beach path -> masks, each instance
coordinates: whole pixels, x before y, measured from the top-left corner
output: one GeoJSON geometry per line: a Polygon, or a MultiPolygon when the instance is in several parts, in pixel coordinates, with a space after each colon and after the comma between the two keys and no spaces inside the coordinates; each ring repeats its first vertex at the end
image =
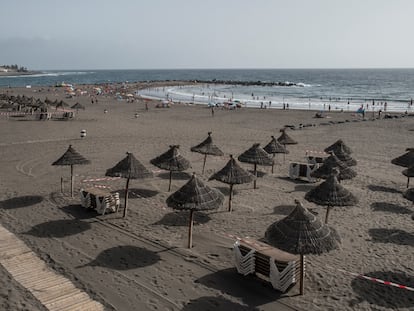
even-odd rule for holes
{"type": "Polygon", "coordinates": [[[27,289],[49,310],[84,310],[94,311],[105,310],[104,306],[98,302],[91,299],[87,293],[75,287],[71,281],[55,272],[46,265],[46,263],[27,247],[25,243],[20,240],[16,236],[0,225],[0,263],[13,277],[18,282],[27,289]]]}

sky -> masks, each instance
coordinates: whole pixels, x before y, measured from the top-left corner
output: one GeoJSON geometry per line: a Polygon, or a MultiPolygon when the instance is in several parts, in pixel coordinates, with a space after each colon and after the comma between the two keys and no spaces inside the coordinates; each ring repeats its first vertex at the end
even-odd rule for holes
{"type": "Polygon", "coordinates": [[[414,68],[413,14],[414,10],[414,1],[408,0],[191,0],[0,0],[0,64],[17,64],[34,70],[125,69],[253,68],[414,68]]]}

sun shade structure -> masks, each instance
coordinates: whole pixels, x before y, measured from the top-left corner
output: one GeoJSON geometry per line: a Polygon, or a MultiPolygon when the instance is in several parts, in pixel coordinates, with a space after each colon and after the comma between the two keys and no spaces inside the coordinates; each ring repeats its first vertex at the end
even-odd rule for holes
{"type": "Polygon", "coordinates": [[[153,177],[152,172],[146,169],[135,157],[132,153],[127,152],[125,158],[119,162],[113,167],[107,170],[105,176],[127,178],[125,190],[125,206],[123,216],[125,218],[127,214],[128,192],[129,183],[130,179],[141,179],[153,177]]]}
{"type": "Polygon", "coordinates": [[[70,107],[73,109],[79,110],[80,109],[85,110],[85,107],[79,103],[77,103],[72,106],[70,107]]]}
{"type": "Polygon", "coordinates": [[[282,133],[278,139],[276,140],[283,145],[288,145],[297,144],[297,141],[296,141],[289,136],[286,132],[286,129],[281,129],[280,132],[282,133]]]}
{"type": "Polygon", "coordinates": [[[357,161],[350,156],[351,155],[347,153],[342,146],[339,146],[334,152],[338,159],[345,163],[348,166],[353,166],[357,165],[357,161]]]}
{"type": "Polygon", "coordinates": [[[327,206],[325,221],[327,224],[329,215],[330,208],[334,206],[351,206],[357,204],[358,202],[357,198],[349,191],[345,188],[338,182],[337,177],[339,173],[337,169],[333,169],[332,174],[329,178],[319,185],[305,194],[305,199],[311,202],[315,203],[319,205],[327,206]]]}
{"type": "Polygon", "coordinates": [[[70,166],[71,176],[71,197],[73,197],[74,180],[73,171],[73,166],[76,165],[83,165],[90,164],[90,161],[83,157],[82,155],[75,151],[71,144],[70,144],[67,150],[59,159],[52,163],[52,165],[57,166],[70,166]]]}
{"type": "MultiPolygon", "coordinates": [[[[262,165],[271,166],[274,162],[270,155],[265,151],[261,148],[259,143],[254,143],[253,146],[240,155],[239,155],[238,159],[240,162],[251,163],[249,164],[254,164],[254,175],[257,179],[257,165],[262,165]]],[[[254,189],[256,189],[256,180],[254,180],[254,189]]]]}
{"type": "Polygon", "coordinates": [[[331,151],[335,152],[334,153],[340,148],[342,148],[344,151],[345,152],[349,154],[352,154],[353,152],[350,147],[347,146],[342,139],[340,139],[336,141],[336,142],[324,149],[324,151],[328,153],[331,151]]]}
{"type": "MultiPolygon", "coordinates": [[[[263,148],[268,154],[272,154],[274,159],[276,154],[280,154],[280,153],[284,154],[288,154],[289,153],[286,148],[282,144],[278,142],[274,136],[271,136],[271,141],[263,148]]],[[[274,173],[274,162],[272,165],[272,173],[274,173]]]]}
{"type": "Polygon", "coordinates": [[[223,204],[224,196],[219,190],[212,188],[205,184],[193,174],[190,180],[183,186],[167,198],[166,202],[168,206],[178,210],[190,210],[189,223],[188,244],[188,248],[192,248],[193,215],[194,211],[205,211],[219,208],[223,204]]]}
{"type": "Polygon", "coordinates": [[[398,157],[391,160],[391,163],[400,166],[405,167],[409,167],[414,166],[414,148],[407,148],[406,151],[408,151],[404,154],[398,157]]]}
{"type": "Polygon", "coordinates": [[[190,149],[193,152],[197,152],[203,154],[204,154],[204,159],[203,163],[202,174],[204,174],[204,172],[206,161],[207,155],[219,156],[223,156],[224,154],[217,146],[213,144],[212,138],[211,136],[212,132],[208,132],[208,136],[204,141],[190,149]]]}
{"type": "Polygon", "coordinates": [[[412,166],[402,171],[402,174],[406,176],[407,178],[407,189],[409,186],[410,177],[414,177],[414,166],[412,166]]]}
{"type": "Polygon", "coordinates": [[[330,156],[326,158],[320,167],[310,174],[313,177],[325,179],[329,178],[332,174],[333,169],[339,170],[338,181],[344,180],[351,179],[357,176],[357,173],[351,168],[347,166],[344,162],[340,161],[333,151],[329,151],[330,156]]]}
{"type": "Polygon", "coordinates": [[[166,152],[155,158],[150,161],[150,163],[162,169],[170,171],[169,180],[169,184],[168,191],[172,190],[171,189],[171,185],[172,173],[174,171],[183,171],[191,167],[190,162],[182,156],[179,152],[179,145],[170,145],[170,149],[166,152]]]}
{"type": "Polygon", "coordinates": [[[265,238],[269,244],[289,253],[300,254],[301,260],[300,294],[303,295],[304,291],[304,255],[311,254],[321,254],[339,248],[340,242],[340,237],[334,229],[324,224],[314,215],[307,210],[299,201],[295,200],[296,207],[288,216],[270,225],[266,231],[265,238]]]}
{"type": "Polygon", "coordinates": [[[229,194],[229,200],[228,211],[231,212],[232,208],[231,204],[232,200],[233,184],[240,184],[249,183],[256,179],[256,177],[247,171],[242,168],[233,157],[234,156],[230,155],[230,159],[226,165],[222,169],[211,176],[208,180],[216,180],[230,185],[229,194]]]}

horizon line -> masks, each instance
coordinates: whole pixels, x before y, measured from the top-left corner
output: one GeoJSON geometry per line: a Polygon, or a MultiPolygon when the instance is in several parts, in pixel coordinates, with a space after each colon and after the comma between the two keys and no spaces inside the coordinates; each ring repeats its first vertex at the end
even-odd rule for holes
{"type": "Polygon", "coordinates": [[[137,70],[146,70],[150,71],[163,70],[381,70],[410,69],[414,69],[414,67],[314,67],[292,68],[266,68],[262,67],[256,68],[251,67],[245,68],[227,68],[223,67],[211,68],[204,68],[199,68],[127,68],[92,68],[62,69],[31,69],[28,71],[42,71],[40,70],[49,71],[106,71],[137,70]]]}

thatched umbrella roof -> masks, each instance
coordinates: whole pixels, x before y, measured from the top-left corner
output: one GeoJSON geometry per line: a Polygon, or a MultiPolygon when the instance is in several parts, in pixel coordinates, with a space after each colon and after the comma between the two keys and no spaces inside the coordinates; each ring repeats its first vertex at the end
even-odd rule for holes
{"type": "Polygon", "coordinates": [[[166,202],[169,207],[180,210],[190,210],[188,247],[192,248],[192,238],[193,216],[193,211],[201,211],[215,209],[219,208],[222,204],[224,200],[224,195],[219,190],[212,188],[205,184],[193,174],[190,180],[178,190],[167,198],[166,202]]]}
{"type": "Polygon", "coordinates": [[[139,179],[148,178],[153,176],[152,172],[146,169],[135,157],[132,153],[126,152],[127,156],[113,167],[107,170],[105,176],[118,177],[126,178],[127,180],[125,190],[125,205],[123,217],[126,217],[127,212],[128,192],[129,183],[130,179],[139,179]]]}
{"type": "Polygon", "coordinates": [[[335,154],[338,158],[340,160],[346,164],[348,166],[353,166],[357,165],[357,161],[351,157],[349,153],[345,152],[344,148],[342,146],[338,146],[335,151],[335,154]]]}
{"type": "Polygon", "coordinates": [[[347,146],[342,139],[340,139],[336,141],[336,142],[324,149],[324,151],[328,153],[331,151],[332,151],[335,153],[338,148],[342,147],[342,148],[346,153],[350,154],[354,153],[353,152],[350,147],[347,146]]]}
{"type": "Polygon", "coordinates": [[[328,207],[325,222],[329,221],[328,220],[329,210],[331,206],[351,206],[357,204],[358,200],[354,195],[340,184],[337,179],[339,173],[337,169],[333,169],[332,174],[329,178],[319,185],[307,192],[305,196],[305,199],[311,202],[313,202],[319,205],[323,205],[328,207]]]}
{"type": "Polygon", "coordinates": [[[70,166],[71,174],[71,196],[73,196],[74,180],[73,169],[73,165],[83,165],[90,164],[90,161],[85,158],[80,154],[74,150],[70,144],[66,152],[58,159],[56,161],[52,163],[52,165],[57,166],[70,166]]]}
{"type": "Polygon", "coordinates": [[[290,152],[279,142],[278,142],[274,136],[271,136],[271,141],[263,148],[267,153],[272,154],[276,154],[280,153],[287,154],[290,152]]]}
{"type": "Polygon", "coordinates": [[[304,255],[309,254],[319,254],[339,248],[340,242],[340,238],[336,231],[324,224],[314,215],[307,210],[299,201],[295,200],[296,208],[286,217],[270,225],[266,231],[265,236],[268,243],[282,250],[287,252],[301,255],[301,267],[300,290],[301,295],[304,291],[304,255]]]}
{"type": "Polygon", "coordinates": [[[211,136],[212,132],[208,132],[208,136],[204,141],[190,149],[193,152],[197,152],[203,154],[204,154],[204,160],[203,165],[202,174],[204,174],[204,171],[206,160],[207,155],[219,156],[223,156],[224,154],[215,144],[214,146],[211,136]]]}
{"type": "Polygon", "coordinates": [[[66,152],[58,159],[54,162],[51,164],[60,166],[65,165],[79,165],[90,164],[90,161],[85,158],[75,150],[70,144],[66,152]]]}
{"type": "Polygon", "coordinates": [[[65,107],[69,107],[69,104],[68,104],[62,100],[61,100],[57,103],[56,103],[55,107],[57,108],[59,107],[63,108],[65,107]]]}
{"type": "MultiPolygon", "coordinates": [[[[254,164],[254,174],[257,178],[257,165],[264,165],[271,166],[274,162],[271,156],[265,151],[261,148],[259,143],[254,143],[253,146],[240,155],[239,154],[238,160],[241,162],[249,163],[254,164]]],[[[256,179],[254,182],[254,189],[256,189],[256,179]]]]}
{"type": "Polygon", "coordinates": [[[326,158],[321,166],[313,172],[311,174],[312,177],[320,178],[325,179],[329,178],[332,174],[333,169],[335,168],[339,170],[338,180],[345,180],[354,178],[357,174],[353,169],[347,166],[344,162],[340,161],[336,155],[331,151],[330,156],[326,158]]]}
{"type": "Polygon", "coordinates": [[[281,129],[280,132],[282,133],[278,139],[277,139],[279,143],[284,144],[282,145],[297,144],[297,143],[298,142],[293,139],[287,134],[286,133],[286,129],[281,129]]]}
{"type": "Polygon", "coordinates": [[[408,151],[404,154],[398,157],[391,160],[391,163],[399,166],[406,167],[414,166],[414,148],[407,148],[406,151],[408,151]]]}
{"type": "Polygon", "coordinates": [[[71,107],[72,109],[76,109],[78,110],[80,109],[85,110],[85,107],[79,103],[77,103],[72,106],[71,107]]]}
{"type": "Polygon", "coordinates": [[[410,188],[408,189],[403,193],[403,197],[412,202],[414,202],[414,188],[410,188]]]}
{"type": "Polygon", "coordinates": [[[210,180],[214,179],[230,185],[229,196],[229,212],[232,209],[231,204],[233,188],[233,184],[240,184],[247,183],[251,182],[257,178],[247,171],[242,168],[233,157],[234,156],[230,155],[230,159],[226,165],[220,170],[211,176],[209,179],[210,180]]]}
{"type": "Polygon", "coordinates": [[[180,145],[170,145],[170,149],[166,152],[155,158],[149,161],[150,163],[162,169],[170,171],[169,186],[168,191],[170,191],[171,187],[172,171],[182,171],[187,169],[191,167],[190,162],[181,155],[178,150],[180,145]]]}

